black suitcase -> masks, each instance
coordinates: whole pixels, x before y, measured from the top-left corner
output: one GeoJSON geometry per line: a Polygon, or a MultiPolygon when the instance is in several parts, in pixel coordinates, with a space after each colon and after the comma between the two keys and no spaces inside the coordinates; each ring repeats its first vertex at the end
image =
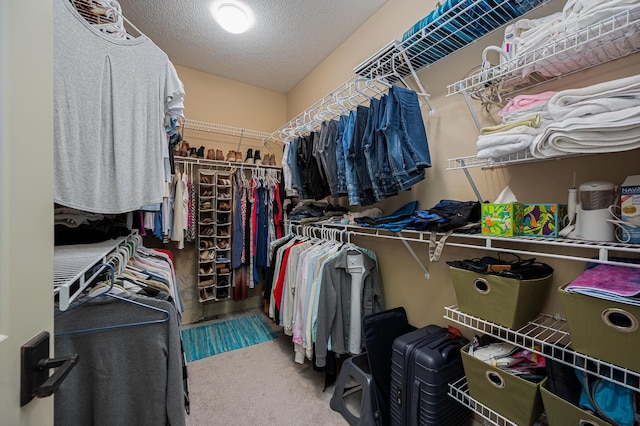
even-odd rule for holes
{"type": "Polygon", "coordinates": [[[445,425],[450,426],[467,424],[471,416],[471,411],[448,395],[448,385],[460,379],[464,374],[459,350],[469,342],[466,338],[452,336],[446,328],[435,325],[429,325],[396,338],[393,343],[392,354],[390,399],[391,424],[401,426],[428,425],[445,425]]]}

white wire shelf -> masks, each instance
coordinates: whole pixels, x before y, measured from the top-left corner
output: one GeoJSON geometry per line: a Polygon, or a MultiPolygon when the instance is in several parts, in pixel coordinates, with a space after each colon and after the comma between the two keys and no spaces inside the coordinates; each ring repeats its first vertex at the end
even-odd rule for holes
{"type": "MultiPolygon", "coordinates": [[[[588,262],[640,268],[640,264],[621,262],[611,258],[611,254],[622,255],[633,255],[637,258],[640,254],[640,244],[634,244],[614,242],[600,242],[562,238],[550,238],[530,236],[508,237],[501,237],[476,234],[453,233],[446,241],[444,247],[455,247],[488,251],[502,252],[575,261],[588,262]],[[541,247],[545,250],[522,248],[522,245],[541,247]],[[577,249],[575,254],[566,254],[566,248],[577,249]]],[[[340,241],[348,241],[352,236],[371,237],[409,242],[418,242],[432,244],[431,233],[426,231],[405,230],[395,233],[382,229],[327,222],[311,224],[302,224],[291,222],[289,226],[297,227],[300,234],[300,229],[308,228],[310,233],[315,231],[315,236],[326,238],[340,239],[340,241]],[[336,231],[332,235],[331,230],[336,231]]],[[[445,234],[438,233],[437,237],[441,237],[445,234]]]]}
{"type": "Polygon", "coordinates": [[[107,261],[107,256],[115,251],[129,240],[130,236],[126,236],[98,243],[56,246],[54,248],[54,297],[58,302],[60,310],[66,310],[69,306],[99,274],[101,271],[93,271],[96,266],[107,261]]]}
{"type": "Polygon", "coordinates": [[[517,330],[513,330],[508,328],[461,312],[457,306],[445,307],[444,318],[477,331],[531,350],[548,358],[590,373],[596,376],[618,384],[636,392],[640,392],[640,373],[576,352],[571,349],[570,335],[566,321],[560,317],[542,313],[532,321],[517,330]]]}
{"type": "Polygon", "coordinates": [[[493,425],[500,426],[517,426],[517,424],[509,420],[495,411],[471,397],[469,393],[466,377],[463,377],[455,382],[449,384],[449,388],[448,395],[463,405],[479,415],[488,422],[493,425]]]}
{"type": "Polygon", "coordinates": [[[624,43],[624,48],[618,48],[623,40],[630,37],[637,37],[640,30],[640,5],[610,17],[578,31],[554,42],[549,43],[531,51],[447,86],[447,96],[464,92],[471,95],[483,92],[489,87],[497,85],[503,99],[520,91],[554,79],[587,69],[640,51],[640,44],[637,39],[629,43],[624,43]]]}
{"type": "Polygon", "coordinates": [[[231,137],[246,138],[265,142],[270,140],[274,140],[278,141],[278,138],[274,136],[274,134],[247,129],[229,126],[215,123],[211,123],[187,119],[183,124],[184,130],[185,132],[207,134],[217,134],[231,137]]]}
{"type": "Polygon", "coordinates": [[[447,170],[456,170],[474,168],[480,168],[489,169],[511,165],[544,161],[559,160],[587,155],[589,154],[574,154],[552,157],[539,158],[532,155],[529,150],[524,150],[497,158],[483,159],[473,155],[447,159],[447,170]]]}
{"type": "Polygon", "coordinates": [[[370,78],[386,76],[393,82],[400,77],[406,77],[412,74],[412,70],[416,72],[426,68],[462,48],[477,41],[506,23],[548,2],[550,0],[531,0],[522,4],[528,6],[518,10],[513,7],[514,2],[510,0],[495,0],[491,2],[477,0],[472,2],[458,2],[432,22],[412,34],[402,41],[394,40],[355,68],[356,74],[370,78]]]}

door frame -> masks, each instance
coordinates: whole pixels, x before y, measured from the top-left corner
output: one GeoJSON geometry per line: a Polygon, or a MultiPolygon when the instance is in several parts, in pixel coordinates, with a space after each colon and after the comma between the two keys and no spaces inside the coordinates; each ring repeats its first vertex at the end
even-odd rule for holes
{"type": "MultiPolygon", "coordinates": [[[[53,32],[53,4],[51,0],[0,0],[0,396],[1,423],[9,425],[53,425],[53,398],[35,399],[24,407],[20,408],[20,347],[43,330],[53,334],[53,32]]],[[[50,351],[53,357],[53,340],[50,351]]]]}

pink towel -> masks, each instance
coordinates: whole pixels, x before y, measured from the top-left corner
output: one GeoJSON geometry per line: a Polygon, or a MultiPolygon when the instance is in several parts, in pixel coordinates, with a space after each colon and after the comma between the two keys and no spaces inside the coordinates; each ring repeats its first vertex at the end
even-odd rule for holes
{"type": "Polygon", "coordinates": [[[554,96],[558,92],[552,91],[548,91],[537,94],[529,95],[519,95],[507,103],[503,109],[499,113],[500,117],[507,113],[512,112],[525,110],[541,103],[546,102],[554,96]]]}
{"type": "Polygon", "coordinates": [[[599,289],[623,296],[634,296],[640,294],[640,268],[601,264],[585,271],[578,277],[568,285],[566,286],[566,290],[581,288],[599,289]]]}

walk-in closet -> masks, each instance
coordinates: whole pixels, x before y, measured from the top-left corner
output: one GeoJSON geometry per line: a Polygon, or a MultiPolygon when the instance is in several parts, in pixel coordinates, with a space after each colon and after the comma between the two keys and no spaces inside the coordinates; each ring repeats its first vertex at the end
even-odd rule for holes
{"type": "Polygon", "coordinates": [[[640,0],[386,0],[274,2],[255,0],[152,1],[148,0],[23,0],[0,4],[0,366],[2,425],[187,425],[529,426],[640,425],[640,0]]]}

